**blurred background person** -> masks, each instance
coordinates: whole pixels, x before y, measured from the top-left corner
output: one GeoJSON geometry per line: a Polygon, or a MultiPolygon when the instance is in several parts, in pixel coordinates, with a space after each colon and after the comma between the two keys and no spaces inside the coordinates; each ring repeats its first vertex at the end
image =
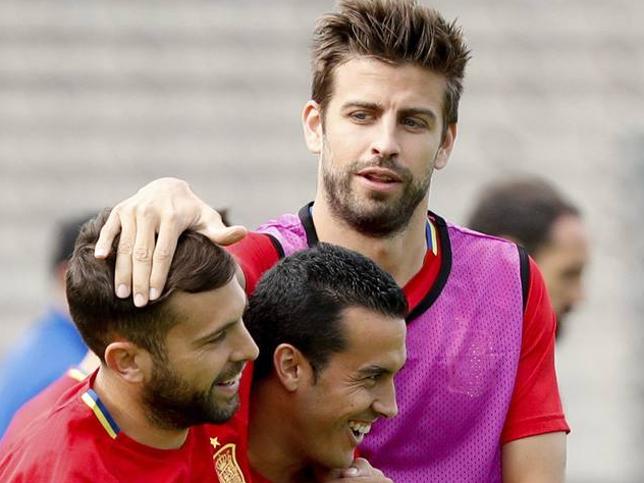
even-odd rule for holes
{"type": "Polygon", "coordinates": [[[511,240],[524,247],[537,263],[543,274],[558,320],[557,336],[559,337],[565,328],[564,319],[584,297],[584,292],[582,276],[589,259],[589,241],[580,210],[557,189],[540,177],[524,177],[497,181],[483,187],[467,222],[467,226],[477,231],[511,240]]]}
{"type": "Polygon", "coordinates": [[[0,363],[0,438],[5,431],[15,412],[26,402],[63,374],[72,366],[78,365],[89,351],[70,318],[65,295],[65,277],[68,261],[73,251],[75,241],[82,224],[90,218],[89,214],[83,217],[67,218],[60,221],[56,230],[56,237],[51,256],[51,272],[53,279],[53,287],[49,307],[39,320],[26,330],[22,337],[9,349],[0,363]]]}

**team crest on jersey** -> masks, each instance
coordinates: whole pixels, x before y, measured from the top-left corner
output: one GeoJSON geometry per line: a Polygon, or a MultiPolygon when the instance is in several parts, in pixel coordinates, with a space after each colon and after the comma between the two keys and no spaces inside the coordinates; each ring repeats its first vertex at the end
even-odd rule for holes
{"type": "Polygon", "coordinates": [[[213,457],[215,469],[217,475],[220,483],[246,483],[246,481],[236,459],[236,444],[230,443],[223,446],[215,453],[213,457]]]}

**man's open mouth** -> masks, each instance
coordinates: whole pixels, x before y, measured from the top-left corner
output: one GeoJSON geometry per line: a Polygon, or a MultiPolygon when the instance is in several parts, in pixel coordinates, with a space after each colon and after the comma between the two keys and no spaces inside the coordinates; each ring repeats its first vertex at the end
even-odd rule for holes
{"type": "Polygon", "coordinates": [[[368,434],[371,428],[371,423],[362,422],[354,421],[349,421],[348,425],[356,441],[359,443],[363,440],[366,434],[368,434]]]}

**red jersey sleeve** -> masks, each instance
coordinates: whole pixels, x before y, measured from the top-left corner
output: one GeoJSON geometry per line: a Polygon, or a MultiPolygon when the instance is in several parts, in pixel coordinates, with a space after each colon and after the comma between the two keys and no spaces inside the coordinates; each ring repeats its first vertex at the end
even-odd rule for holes
{"type": "Polygon", "coordinates": [[[556,376],[554,362],[556,319],[542,275],[535,262],[529,258],[529,283],[527,299],[524,315],[522,345],[515,385],[510,407],[501,438],[502,444],[522,438],[551,432],[570,431],[563,412],[556,376]]]}
{"type": "Polygon", "coordinates": [[[240,241],[226,248],[233,255],[243,271],[245,279],[245,290],[249,296],[254,290],[257,283],[263,274],[279,261],[283,254],[281,247],[277,241],[269,235],[260,233],[250,232],[240,241]]]}

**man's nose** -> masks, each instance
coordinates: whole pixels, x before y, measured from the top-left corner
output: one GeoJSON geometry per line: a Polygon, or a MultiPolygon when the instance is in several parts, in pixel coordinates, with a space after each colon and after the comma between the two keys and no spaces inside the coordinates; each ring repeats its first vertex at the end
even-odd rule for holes
{"type": "Polygon", "coordinates": [[[258,347],[252,338],[242,321],[240,325],[240,329],[238,333],[238,339],[236,342],[236,346],[231,357],[232,360],[237,361],[244,361],[256,359],[259,353],[258,347]]]}
{"type": "Polygon", "coordinates": [[[383,417],[390,418],[396,416],[398,413],[398,409],[396,400],[395,385],[394,387],[393,379],[378,395],[374,401],[372,407],[376,413],[383,417]]]}
{"type": "Polygon", "coordinates": [[[375,157],[388,158],[396,158],[400,153],[400,145],[398,137],[397,126],[395,120],[390,120],[384,115],[380,120],[375,131],[374,138],[371,147],[371,155],[375,157]]]}

